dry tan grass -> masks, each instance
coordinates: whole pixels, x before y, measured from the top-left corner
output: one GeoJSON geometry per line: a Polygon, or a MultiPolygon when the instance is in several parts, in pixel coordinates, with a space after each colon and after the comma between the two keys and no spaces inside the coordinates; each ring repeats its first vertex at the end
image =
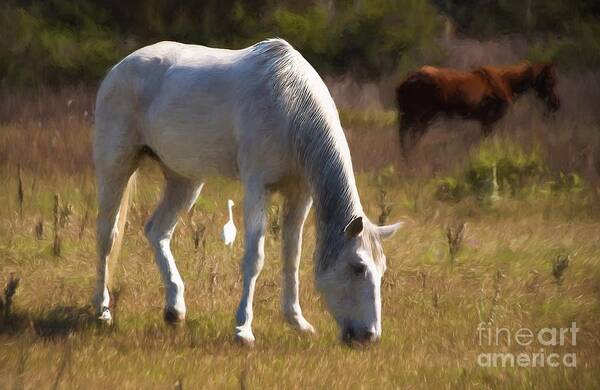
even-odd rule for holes
{"type": "MultiPolygon", "coordinates": [[[[312,338],[301,338],[284,324],[280,310],[279,241],[275,239],[276,227],[270,230],[266,248],[267,262],[257,288],[255,331],[258,341],[256,350],[243,350],[232,343],[233,316],[241,288],[238,264],[243,244],[238,240],[231,254],[219,241],[219,229],[226,220],[226,198],[241,204],[242,191],[239,184],[216,178],[210,179],[192,217],[183,219],[174,238],[174,252],[186,284],[189,318],[184,327],[174,330],[162,324],[163,287],[141,228],[157,201],[161,180],[153,165],[144,166],[127,227],[124,250],[116,267],[112,290],[116,303],[114,329],[95,328],[90,305],[95,273],[95,201],[90,149],[93,90],[81,88],[24,93],[1,92],[0,123],[0,286],[4,286],[11,273],[22,279],[14,299],[11,321],[0,328],[0,388],[124,388],[281,387],[398,388],[599,388],[600,338],[600,230],[597,181],[598,171],[597,115],[588,103],[598,78],[595,74],[565,77],[561,93],[574,96],[555,120],[547,120],[537,109],[537,102],[525,100],[499,125],[498,135],[526,145],[539,144],[551,169],[582,172],[588,185],[582,193],[550,194],[538,192],[520,198],[505,198],[491,205],[468,197],[453,205],[436,201],[431,179],[458,171],[469,149],[477,147],[479,134],[472,124],[456,121],[438,121],[420,148],[410,169],[399,157],[393,111],[383,111],[355,104],[340,108],[358,175],[359,188],[368,214],[375,221],[386,204],[393,205],[386,216],[391,222],[401,217],[410,220],[408,228],[385,245],[390,267],[383,282],[384,334],[382,342],[368,349],[349,349],[338,342],[337,330],[313,287],[311,255],[315,236],[312,219],[307,227],[301,273],[303,309],[320,333],[312,338]],[[514,330],[521,328],[567,327],[575,320],[581,331],[577,345],[551,348],[559,353],[577,352],[577,368],[478,368],[477,355],[486,349],[477,344],[476,329],[481,320],[514,330]],[[71,214],[60,227],[61,255],[53,255],[53,195],[59,193],[62,206],[71,205],[71,214]],[[467,221],[462,243],[451,263],[445,227],[467,221]],[[552,271],[555,260],[567,256],[572,256],[558,283],[552,271]],[[18,165],[22,170],[23,216],[19,217],[18,165]],[[395,170],[381,171],[391,163],[395,170]]],[[[498,351],[522,352],[519,346],[500,344],[498,351]]],[[[239,213],[235,224],[243,226],[239,213]]]]}
{"type": "MultiPolygon", "coordinates": [[[[185,387],[238,387],[242,381],[249,387],[385,387],[432,388],[497,387],[592,388],[599,385],[597,350],[600,346],[599,266],[600,250],[599,221],[587,217],[565,218],[567,205],[504,199],[491,209],[469,199],[455,205],[439,203],[424,193],[416,212],[403,181],[388,182],[386,187],[395,205],[390,220],[405,216],[412,221],[407,229],[386,245],[389,267],[383,283],[384,339],[372,348],[352,350],[338,343],[337,329],[313,288],[311,254],[314,242],[314,228],[311,220],[306,231],[302,270],[302,301],[306,316],[320,331],[314,338],[301,338],[284,323],[280,310],[279,241],[270,233],[266,244],[267,262],[257,288],[255,331],[258,339],[256,350],[242,350],[232,342],[233,316],[241,288],[238,264],[243,245],[237,241],[231,254],[219,241],[219,228],[227,220],[225,202],[228,196],[240,201],[240,185],[216,179],[210,181],[192,219],[182,220],[172,245],[187,287],[188,321],[182,329],[171,329],[162,323],[163,289],[148,246],[142,234],[142,225],[159,191],[157,172],[148,168],[142,173],[111,292],[118,297],[115,309],[115,327],[110,330],[95,328],[89,304],[93,289],[95,255],[92,223],[79,238],[92,183],[66,177],[42,180],[36,193],[25,193],[24,219],[18,219],[16,194],[0,194],[0,280],[3,284],[12,272],[22,278],[14,303],[14,322],[0,330],[0,388],[22,384],[26,387],[78,387],[161,388],[174,386],[178,380],[185,387]],[[581,329],[576,347],[555,347],[552,352],[577,352],[578,367],[490,369],[477,367],[477,354],[486,350],[477,344],[476,328],[482,320],[515,330],[519,328],[567,327],[574,320],[581,329]],[[73,204],[73,215],[62,231],[62,256],[53,257],[51,234],[38,241],[34,228],[40,212],[50,226],[53,191],[59,185],[62,200],[73,204]],[[445,227],[464,217],[467,221],[463,243],[452,264],[449,258],[445,227]],[[558,285],[553,274],[553,260],[564,253],[573,257],[558,285]],[[195,249],[192,223],[205,225],[206,249],[195,249]],[[554,207],[554,213],[543,216],[547,207],[554,207]]],[[[358,183],[369,214],[375,219],[377,211],[375,178],[361,174],[358,183]]],[[[501,344],[497,350],[521,352],[523,348],[501,344]]],[[[8,188],[17,188],[15,179],[3,179],[8,188]]],[[[33,178],[25,175],[25,189],[33,178]]]]}

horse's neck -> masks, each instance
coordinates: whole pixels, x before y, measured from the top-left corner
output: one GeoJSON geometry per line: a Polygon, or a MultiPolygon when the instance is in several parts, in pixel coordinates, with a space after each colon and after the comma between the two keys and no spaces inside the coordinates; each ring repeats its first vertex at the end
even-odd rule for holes
{"type": "Polygon", "coordinates": [[[301,80],[296,84],[298,89],[288,114],[288,140],[291,154],[295,156],[299,171],[309,185],[316,213],[317,225],[317,247],[315,253],[316,269],[322,269],[326,266],[327,260],[335,257],[330,255],[340,250],[343,243],[343,228],[356,216],[362,216],[363,212],[356,186],[349,149],[335,106],[326,87],[320,80],[309,82],[301,80]]]}
{"type": "Polygon", "coordinates": [[[353,217],[362,215],[362,208],[359,197],[351,164],[349,161],[338,160],[333,162],[328,166],[315,166],[313,169],[321,170],[321,175],[312,181],[311,187],[315,205],[316,215],[319,222],[329,227],[343,228],[353,217]]]}
{"type": "Polygon", "coordinates": [[[310,183],[316,214],[317,243],[315,253],[315,271],[320,272],[327,268],[336,257],[336,254],[340,252],[345,242],[343,230],[346,225],[357,216],[364,216],[356,185],[351,163],[348,152],[346,160],[344,150],[332,150],[332,161],[325,164],[320,163],[318,159],[312,160],[309,170],[318,174],[308,181],[310,183]]]}
{"type": "Polygon", "coordinates": [[[510,85],[513,95],[519,96],[526,92],[532,87],[533,81],[529,69],[522,71],[518,71],[514,70],[508,71],[502,74],[502,77],[508,85],[510,85]]]}
{"type": "Polygon", "coordinates": [[[301,152],[301,161],[310,187],[314,202],[318,224],[327,227],[343,228],[355,216],[360,216],[363,212],[357,189],[349,151],[342,128],[336,128],[319,130],[307,135],[304,144],[303,153],[301,152]]]}

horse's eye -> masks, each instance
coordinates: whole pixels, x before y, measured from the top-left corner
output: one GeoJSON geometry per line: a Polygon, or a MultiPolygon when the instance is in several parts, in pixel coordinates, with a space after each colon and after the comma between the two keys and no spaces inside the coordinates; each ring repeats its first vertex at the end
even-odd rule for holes
{"type": "Polygon", "coordinates": [[[362,263],[351,263],[350,266],[353,272],[356,276],[364,276],[366,273],[366,265],[362,263]]]}

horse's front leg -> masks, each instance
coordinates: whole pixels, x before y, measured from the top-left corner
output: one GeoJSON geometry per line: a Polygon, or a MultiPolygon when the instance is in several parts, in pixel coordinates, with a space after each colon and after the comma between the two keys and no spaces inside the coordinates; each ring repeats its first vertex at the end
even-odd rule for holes
{"type": "Polygon", "coordinates": [[[262,184],[250,183],[247,182],[245,188],[244,211],[245,239],[245,251],[242,262],[243,278],[243,289],[241,299],[236,316],[236,322],[235,339],[242,344],[252,346],[255,340],[252,330],[253,310],[253,300],[256,281],[262,269],[264,262],[264,240],[266,221],[265,205],[267,196],[267,192],[262,184]]]}
{"type": "Polygon", "coordinates": [[[308,191],[295,189],[285,194],[285,200],[283,212],[282,234],[283,240],[282,250],[283,264],[283,312],[286,319],[289,323],[297,329],[302,332],[314,333],[314,328],[303,316],[299,300],[299,280],[298,273],[301,254],[302,236],[303,226],[311,206],[312,200],[308,191]]]}

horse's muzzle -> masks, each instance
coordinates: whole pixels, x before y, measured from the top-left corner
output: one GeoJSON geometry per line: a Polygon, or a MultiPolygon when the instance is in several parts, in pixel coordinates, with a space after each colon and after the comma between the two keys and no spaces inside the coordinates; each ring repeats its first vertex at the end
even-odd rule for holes
{"type": "Polygon", "coordinates": [[[378,340],[380,336],[375,332],[366,328],[361,328],[357,329],[351,326],[346,326],[342,332],[342,339],[344,343],[351,344],[356,343],[364,345],[369,344],[378,340]]]}

